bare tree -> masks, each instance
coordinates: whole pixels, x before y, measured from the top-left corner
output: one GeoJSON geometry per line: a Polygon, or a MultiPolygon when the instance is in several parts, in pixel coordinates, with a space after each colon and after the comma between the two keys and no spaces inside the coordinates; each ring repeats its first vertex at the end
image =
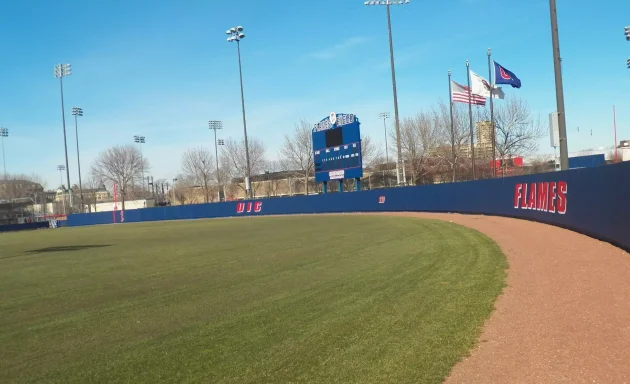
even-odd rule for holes
{"type": "MultiPolygon", "coordinates": [[[[243,185],[239,188],[245,189],[245,178],[247,175],[247,169],[246,154],[244,140],[238,142],[232,139],[227,139],[220,158],[221,168],[222,172],[228,177],[221,179],[225,180],[239,178],[243,178],[243,185]]],[[[262,140],[250,136],[248,139],[251,176],[253,177],[262,173],[266,165],[266,161],[265,156],[266,148],[262,140]]],[[[251,187],[254,188],[254,182],[251,187]]]]}
{"type": "MultiPolygon", "coordinates": [[[[432,156],[432,152],[440,143],[440,135],[438,127],[435,120],[431,114],[422,112],[411,118],[406,118],[401,122],[400,133],[400,137],[402,153],[405,169],[411,172],[412,183],[417,184],[425,181],[425,176],[434,171],[441,161],[441,159],[432,156]]],[[[394,130],[390,134],[394,142],[396,138],[394,130]]]]}
{"type": "Polygon", "coordinates": [[[122,200],[122,209],[125,210],[125,202],[129,188],[133,183],[133,178],[141,178],[143,169],[146,171],[150,168],[148,160],[142,157],[140,151],[134,145],[127,145],[123,146],[118,146],[107,149],[99,154],[92,164],[91,169],[92,176],[97,179],[108,183],[111,185],[116,184],[122,200]]]}
{"type": "Polygon", "coordinates": [[[524,171],[527,174],[532,174],[545,173],[554,171],[555,167],[555,161],[545,156],[535,156],[530,159],[529,164],[524,171]]]}
{"type": "Polygon", "coordinates": [[[439,102],[437,109],[432,112],[437,125],[438,133],[438,138],[440,145],[434,152],[436,156],[440,157],[444,163],[448,164],[451,172],[451,178],[454,183],[457,177],[458,170],[464,166],[461,158],[465,156],[469,155],[470,141],[469,116],[467,106],[460,104],[453,104],[453,129],[451,133],[451,125],[450,106],[442,102],[439,102]],[[455,156],[453,158],[453,148],[455,156]]]}
{"type": "Polygon", "coordinates": [[[283,167],[287,170],[293,171],[294,170],[300,171],[300,175],[294,176],[303,178],[304,185],[306,194],[308,195],[309,187],[309,178],[313,175],[314,169],[313,155],[312,132],[311,126],[306,120],[301,120],[300,123],[295,125],[294,130],[290,135],[285,135],[283,145],[279,151],[283,157],[283,167]]]}
{"type": "Polygon", "coordinates": [[[182,157],[182,165],[183,171],[187,178],[191,180],[195,184],[200,186],[203,192],[205,201],[207,203],[211,201],[211,191],[210,187],[213,180],[214,180],[215,166],[214,158],[210,152],[210,151],[202,147],[197,147],[199,148],[190,149],[185,152],[182,157]]]}
{"type": "Polygon", "coordinates": [[[371,167],[378,163],[382,158],[382,154],[381,150],[377,144],[373,142],[370,136],[366,134],[361,134],[361,148],[362,162],[364,167],[371,167]]]}
{"type": "Polygon", "coordinates": [[[519,98],[508,98],[505,103],[497,103],[494,114],[496,129],[496,149],[499,159],[504,160],[508,159],[514,156],[522,156],[534,153],[538,148],[538,140],[545,135],[545,131],[539,119],[532,118],[529,107],[526,102],[519,98]]]}
{"type": "Polygon", "coordinates": [[[165,187],[168,183],[166,179],[162,178],[159,179],[154,181],[154,186],[156,193],[156,205],[158,206],[164,206],[167,198],[166,193],[167,188],[165,187]]]}
{"type": "Polygon", "coordinates": [[[179,205],[184,205],[188,203],[192,203],[190,197],[190,187],[189,187],[182,184],[178,186],[180,187],[174,190],[175,198],[176,201],[179,202],[179,205]]]}
{"type": "Polygon", "coordinates": [[[172,190],[171,192],[174,197],[175,201],[179,203],[179,205],[192,204],[197,203],[197,194],[195,193],[196,185],[191,178],[184,174],[178,174],[176,183],[172,186],[172,190]]]}

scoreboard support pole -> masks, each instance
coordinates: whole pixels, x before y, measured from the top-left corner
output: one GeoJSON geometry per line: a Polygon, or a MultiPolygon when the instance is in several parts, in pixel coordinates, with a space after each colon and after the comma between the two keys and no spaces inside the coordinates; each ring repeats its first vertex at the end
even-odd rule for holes
{"type": "Polygon", "coordinates": [[[325,181],[323,183],[323,194],[326,194],[328,191],[328,183],[329,182],[325,181]]]}
{"type": "Polygon", "coordinates": [[[361,183],[360,178],[355,178],[355,191],[357,191],[357,192],[361,190],[361,183]]]}

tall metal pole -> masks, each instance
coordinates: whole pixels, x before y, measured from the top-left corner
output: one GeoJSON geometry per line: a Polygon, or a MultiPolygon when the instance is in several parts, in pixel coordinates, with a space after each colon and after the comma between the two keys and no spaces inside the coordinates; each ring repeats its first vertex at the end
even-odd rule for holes
{"type": "Polygon", "coordinates": [[[448,70],[449,95],[449,99],[450,123],[451,133],[452,155],[452,167],[453,165],[452,181],[455,182],[456,180],[456,159],[455,144],[454,127],[453,104],[452,89],[451,76],[451,72],[452,71],[448,70]]]}
{"type": "Polygon", "coordinates": [[[398,106],[396,81],[395,68],[394,56],[393,41],[391,25],[391,16],[390,5],[389,0],[386,6],[387,10],[388,28],[389,41],[390,51],[390,62],[391,66],[392,82],[394,103],[395,125],[396,129],[397,145],[397,183],[401,184],[400,165],[402,162],[402,153],[400,135],[400,127],[398,106]]]}
{"type": "Polygon", "coordinates": [[[492,165],[492,176],[496,178],[496,130],[494,122],[493,103],[493,95],[494,83],[492,75],[491,54],[491,50],[489,47],[487,52],[488,56],[488,80],[490,83],[490,118],[492,137],[491,143],[492,145],[493,162],[492,165]]]}
{"type": "Polygon", "coordinates": [[[173,198],[171,206],[172,205],[177,205],[175,204],[176,200],[176,194],[175,190],[176,186],[176,182],[179,180],[176,178],[174,178],[173,181],[172,192],[173,198]]]}
{"type": "Polygon", "coordinates": [[[81,207],[81,213],[83,213],[84,205],[84,198],[82,188],[82,182],[80,162],[79,140],[78,131],[78,116],[83,116],[83,112],[81,108],[74,107],[72,111],[75,119],[75,131],[76,137],[77,153],[79,184],[80,191],[81,207]]]}
{"type": "Polygon", "coordinates": [[[229,29],[226,33],[230,36],[227,40],[228,42],[232,42],[236,41],[237,45],[239,71],[241,95],[242,113],[243,120],[244,138],[246,157],[246,178],[245,176],[246,193],[248,198],[253,198],[253,194],[251,192],[251,188],[250,184],[251,180],[251,172],[248,141],[246,121],[245,105],[244,100],[243,82],[240,47],[240,40],[246,37],[245,36],[242,25],[229,29]]]}
{"type": "Polygon", "coordinates": [[[557,17],[556,0],[550,0],[550,9],[552,36],[553,53],[556,90],[556,95],[558,118],[560,157],[560,162],[561,170],[568,170],[568,147],[567,140],[566,121],[564,101],[562,74],[557,17]]]}
{"type": "Polygon", "coordinates": [[[8,137],[8,129],[6,128],[0,128],[0,138],[2,142],[2,152],[3,160],[4,176],[4,180],[7,180],[6,161],[5,158],[4,137],[8,137]]]}
{"type": "Polygon", "coordinates": [[[240,38],[237,42],[237,46],[239,67],[240,84],[242,107],[242,112],[244,132],[244,139],[246,155],[247,173],[247,180],[245,181],[246,187],[250,198],[254,198],[253,197],[250,185],[251,181],[251,173],[249,152],[247,131],[246,120],[244,97],[243,83],[241,62],[240,45],[240,38]]]}
{"type": "Polygon", "coordinates": [[[65,158],[66,166],[66,172],[69,195],[70,213],[72,213],[73,207],[73,196],[71,187],[70,183],[69,170],[68,151],[67,146],[66,127],[65,116],[64,100],[63,87],[63,76],[59,76],[60,82],[61,98],[62,118],[64,139],[65,158]]]}
{"type": "MultiPolygon", "coordinates": [[[[60,184],[62,189],[63,187],[63,175],[62,171],[66,169],[67,168],[63,165],[58,165],[56,169],[60,171],[60,184]]],[[[64,216],[67,212],[66,211],[66,207],[65,200],[66,202],[65,193],[63,193],[63,200],[62,198],[63,206],[63,210],[64,216]]]]}
{"type": "Polygon", "coordinates": [[[614,144],[615,152],[615,163],[619,162],[618,161],[618,152],[617,135],[616,116],[616,110],[614,104],[613,107],[613,115],[614,135],[614,140],[615,146],[614,144]]]}
{"type": "MultiPolygon", "coordinates": [[[[145,191],[144,184],[145,176],[144,163],[142,146],[146,141],[146,140],[145,136],[134,135],[134,142],[139,144],[141,157],[141,162],[142,182],[142,191],[143,195],[145,195],[145,191]]],[[[147,196],[143,196],[144,199],[147,196]]]]}
{"type": "Polygon", "coordinates": [[[386,149],[386,163],[390,162],[389,161],[388,150],[387,133],[386,118],[383,119],[384,125],[385,145],[386,149]]]}
{"type": "Polygon", "coordinates": [[[400,123],[398,107],[395,67],[392,30],[391,25],[391,5],[399,5],[408,4],[410,0],[368,0],[363,3],[368,6],[377,5],[385,5],[387,10],[388,30],[390,54],[390,60],[392,79],[392,83],[394,102],[394,107],[397,149],[397,163],[396,165],[397,181],[400,186],[401,180],[401,172],[400,172],[402,161],[402,150],[400,134],[400,123]]]}
{"type": "Polygon", "coordinates": [[[218,129],[222,129],[222,125],[223,125],[222,121],[209,121],[209,128],[214,130],[215,157],[216,165],[217,182],[218,192],[218,201],[221,202],[221,183],[219,171],[218,152],[218,145],[216,132],[218,129]]]}
{"type": "Polygon", "coordinates": [[[214,133],[215,155],[216,167],[218,196],[218,201],[220,202],[221,201],[220,194],[220,177],[219,173],[218,156],[218,150],[216,134],[216,130],[215,128],[214,133]]]}
{"type": "Polygon", "coordinates": [[[4,136],[2,136],[2,148],[3,160],[4,176],[4,180],[7,180],[6,161],[5,156],[4,140],[4,136]]]}
{"type": "Polygon", "coordinates": [[[467,59],[466,64],[468,84],[468,89],[469,103],[468,101],[469,108],[470,130],[471,149],[472,169],[472,176],[473,180],[476,180],[476,173],[474,141],[473,117],[472,110],[472,93],[470,75],[469,65],[469,61],[467,59]]]}
{"type": "MultiPolygon", "coordinates": [[[[143,182],[142,183],[143,195],[145,195],[144,190],[144,181],[145,175],[144,164],[143,155],[142,142],[140,142],[139,147],[140,145],[141,163],[141,169],[143,182]]],[[[147,196],[143,196],[144,199],[147,196]]]]}
{"type": "MultiPolygon", "coordinates": [[[[388,149],[387,128],[386,121],[390,116],[391,115],[387,112],[383,112],[379,114],[379,117],[383,119],[384,129],[385,143],[386,161],[386,165],[390,164],[389,163],[388,149]]],[[[383,184],[385,187],[385,168],[383,168],[383,184]]]]}

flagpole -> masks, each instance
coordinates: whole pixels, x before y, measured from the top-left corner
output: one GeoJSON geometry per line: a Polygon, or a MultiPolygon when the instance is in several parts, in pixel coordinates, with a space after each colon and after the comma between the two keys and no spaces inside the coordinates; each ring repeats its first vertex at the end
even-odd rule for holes
{"type": "Polygon", "coordinates": [[[450,119],[451,136],[452,152],[452,164],[453,168],[452,181],[455,182],[456,180],[456,159],[455,146],[454,129],[453,106],[452,88],[451,77],[451,72],[449,68],[448,72],[449,90],[450,119]]]}
{"type": "Polygon", "coordinates": [[[492,172],[492,177],[496,177],[496,130],[494,122],[493,103],[493,90],[495,85],[496,79],[493,81],[492,75],[491,64],[491,50],[489,47],[487,52],[488,56],[488,66],[489,76],[488,80],[490,83],[490,117],[492,136],[492,151],[493,155],[492,172]]]}
{"type": "Polygon", "coordinates": [[[471,149],[472,169],[472,176],[473,180],[476,180],[475,162],[474,139],[473,121],[472,108],[472,94],[470,74],[469,66],[469,62],[470,61],[466,60],[467,75],[468,83],[469,108],[470,130],[471,149]]]}

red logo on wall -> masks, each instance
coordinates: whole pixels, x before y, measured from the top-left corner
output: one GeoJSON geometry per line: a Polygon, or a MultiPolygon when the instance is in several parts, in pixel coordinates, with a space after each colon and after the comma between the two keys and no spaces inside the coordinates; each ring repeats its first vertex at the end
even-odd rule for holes
{"type": "Polygon", "coordinates": [[[379,196],[378,203],[380,204],[384,204],[386,200],[386,197],[384,196],[379,196]]]}
{"type": "Polygon", "coordinates": [[[551,213],[565,214],[567,211],[567,202],[568,186],[565,181],[558,181],[558,182],[522,183],[515,184],[514,201],[514,208],[518,209],[533,210],[551,213]]]}
{"type": "Polygon", "coordinates": [[[237,203],[236,209],[236,213],[239,214],[248,213],[255,212],[253,213],[258,213],[262,211],[262,204],[261,200],[256,202],[241,202],[237,203]]]}

